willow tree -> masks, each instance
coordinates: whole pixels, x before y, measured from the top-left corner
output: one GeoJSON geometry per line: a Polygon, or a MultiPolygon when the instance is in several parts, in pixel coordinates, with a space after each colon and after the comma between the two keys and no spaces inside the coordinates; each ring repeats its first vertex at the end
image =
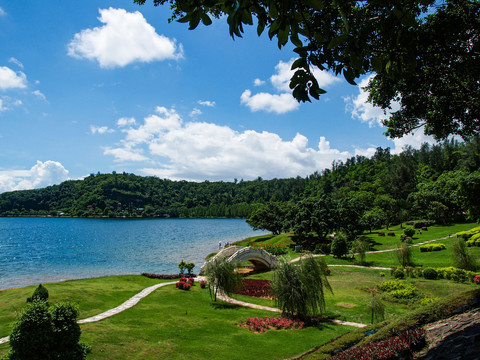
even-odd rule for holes
{"type": "Polygon", "coordinates": [[[230,295],[241,283],[240,274],[236,272],[236,263],[227,261],[226,257],[216,257],[206,264],[205,273],[209,287],[211,297],[216,301],[218,294],[222,294],[230,295]]]}
{"type": "Polygon", "coordinates": [[[274,272],[272,284],[272,291],[275,298],[276,304],[282,311],[283,315],[291,317],[296,317],[303,320],[308,320],[309,317],[321,314],[325,312],[325,291],[328,290],[333,293],[332,289],[326,276],[327,266],[323,259],[316,260],[311,256],[307,256],[298,264],[290,263],[285,260],[281,260],[274,272]]]}

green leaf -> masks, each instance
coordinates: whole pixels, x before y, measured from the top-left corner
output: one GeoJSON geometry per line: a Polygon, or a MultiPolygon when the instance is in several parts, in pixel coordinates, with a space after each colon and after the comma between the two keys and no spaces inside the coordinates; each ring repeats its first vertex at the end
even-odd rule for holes
{"type": "Polygon", "coordinates": [[[294,61],[291,67],[291,71],[292,70],[299,68],[306,68],[308,66],[305,58],[301,57],[294,61]]]}
{"type": "Polygon", "coordinates": [[[265,22],[261,21],[259,21],[257,27],[257,35],[260,36],[263,32],[265,28],[265,22]]]}
{"type": "Polygon", "coordinates": [[[212,24],[212,20],[211,19],[207,14],[203,13],[202,12],[201,17],[202,23],[207,26],[212,24]]]}
{"type": "Polygon", "coordinates": [[[355,76],[355,75],[352,69],[350,68],[348,68],[343,70],[343,74],[348,83],[349,83],[352,85],[357,85],[355,81],[354,82],[355,76]]]}
{"type": "Polygon", "coordinates": [[[337,47],[341,44],[346,42],[348,40],[348,36],[344,34],[343,34],[331,40],[327,48],[330,49],[337,47]]]}

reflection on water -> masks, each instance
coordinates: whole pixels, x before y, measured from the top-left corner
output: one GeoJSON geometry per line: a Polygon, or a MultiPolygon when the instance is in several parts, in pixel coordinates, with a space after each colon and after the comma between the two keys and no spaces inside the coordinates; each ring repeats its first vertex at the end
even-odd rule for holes
{"type": "Polygon", "coordinates": [[[0,289],[23,286],[51,281],[117,274],[136,274],[144,272],[163,273],[178,273],[178,262],[182,259],[196,264],[194,271],[198,271],[206,255],[218,249],[218,241],[222,243],[235,241],[262,233],[253,231],[243,219],[146,219],[138,220],[104,219],[36,218],[0,218],[0,289]]]}

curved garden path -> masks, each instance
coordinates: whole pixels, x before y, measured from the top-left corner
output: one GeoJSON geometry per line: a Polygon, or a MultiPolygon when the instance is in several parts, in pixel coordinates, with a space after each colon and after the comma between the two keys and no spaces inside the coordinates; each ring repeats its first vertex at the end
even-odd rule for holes
{"type": "MultiPolygon", "coordinates": [[[[79,324],[89,323],[99,321],[117,314],[130,308],[137,304],[141,299],[147,296],[155,290],[164,286],[175,284],[177,282],[167,282],[154,285],[144,289],[140,292],[120,305],[114,308],[97,315],[84,319],[78,321],[79,324]]],[[[222,294],[219,298],[230,303],[242,306],[274,312],[281,312],[280,309],[273,308],[244,302],[230,298],[222,294]]],[[[358,327],[363,327],[367,325],[363,324],[331,319],[331,322],[337,324],[358,327]]],[[[390,268],[374,267],[367,267],[356,265],[328,265],[332,267],[337,266],[374,269],[385,270],[390,270],[390,268]]],[[[435,239],[412,245],[413,246],[418,246],[433,242],[435,241],[447,239],[455,235],[451,235],[441,238],[435,239]]],[[[394,251],[397,249],[385,249],[387,250],[370,251],[366,253],[380,253],[394,251]]],[[[0,345],[9,341],[9,337],[0,338],[0,345]]],[[[299,261],[303,258],[301,257],[294,259],[290,262],[295,262],[299,261]]],[[[315,254],[314,257],[326,256],[324,254],[315,254]]],[[[196,279],[200,280],[200,276],[196,279]]]]}

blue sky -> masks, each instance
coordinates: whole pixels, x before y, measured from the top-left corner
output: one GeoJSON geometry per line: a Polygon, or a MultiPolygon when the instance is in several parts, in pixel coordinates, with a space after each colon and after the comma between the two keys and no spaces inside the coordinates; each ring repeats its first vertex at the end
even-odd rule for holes
{"type": "Polygon", "coordinates": [[[384,112],[365,103],[366,96],[359,87],[350,85],[342,78],[318,71],[317,78],[328,93],[312,103],[299,104],[292,97],[288,87],[289,67],[294,57],[291,46],[281,49],[264,34],[258,38],[255,28],[248,28],[243,38],[234,40],[229,36],[226,21],[222,18],[207,27],[201,25],[191,32],[186,24],[168,23],[169,7],[139,6],[130,1],[83,0],[79,1],[0,1],[0,192],[42,187],[69,179],[79,179],[91,173],[127,172],[164,178],[200,181],[213,180],[253,179],[260,176],[266,179],[305,176],[329,166],[336,159],[344,160],[357,154],[371,156],[377,146],[392,148],[392,152],[399,152],[407,143],[418,148],[423,141],[432,141],[420,133],[393,141],[383,135],[384,129],[380,124],[384,112]]]}

